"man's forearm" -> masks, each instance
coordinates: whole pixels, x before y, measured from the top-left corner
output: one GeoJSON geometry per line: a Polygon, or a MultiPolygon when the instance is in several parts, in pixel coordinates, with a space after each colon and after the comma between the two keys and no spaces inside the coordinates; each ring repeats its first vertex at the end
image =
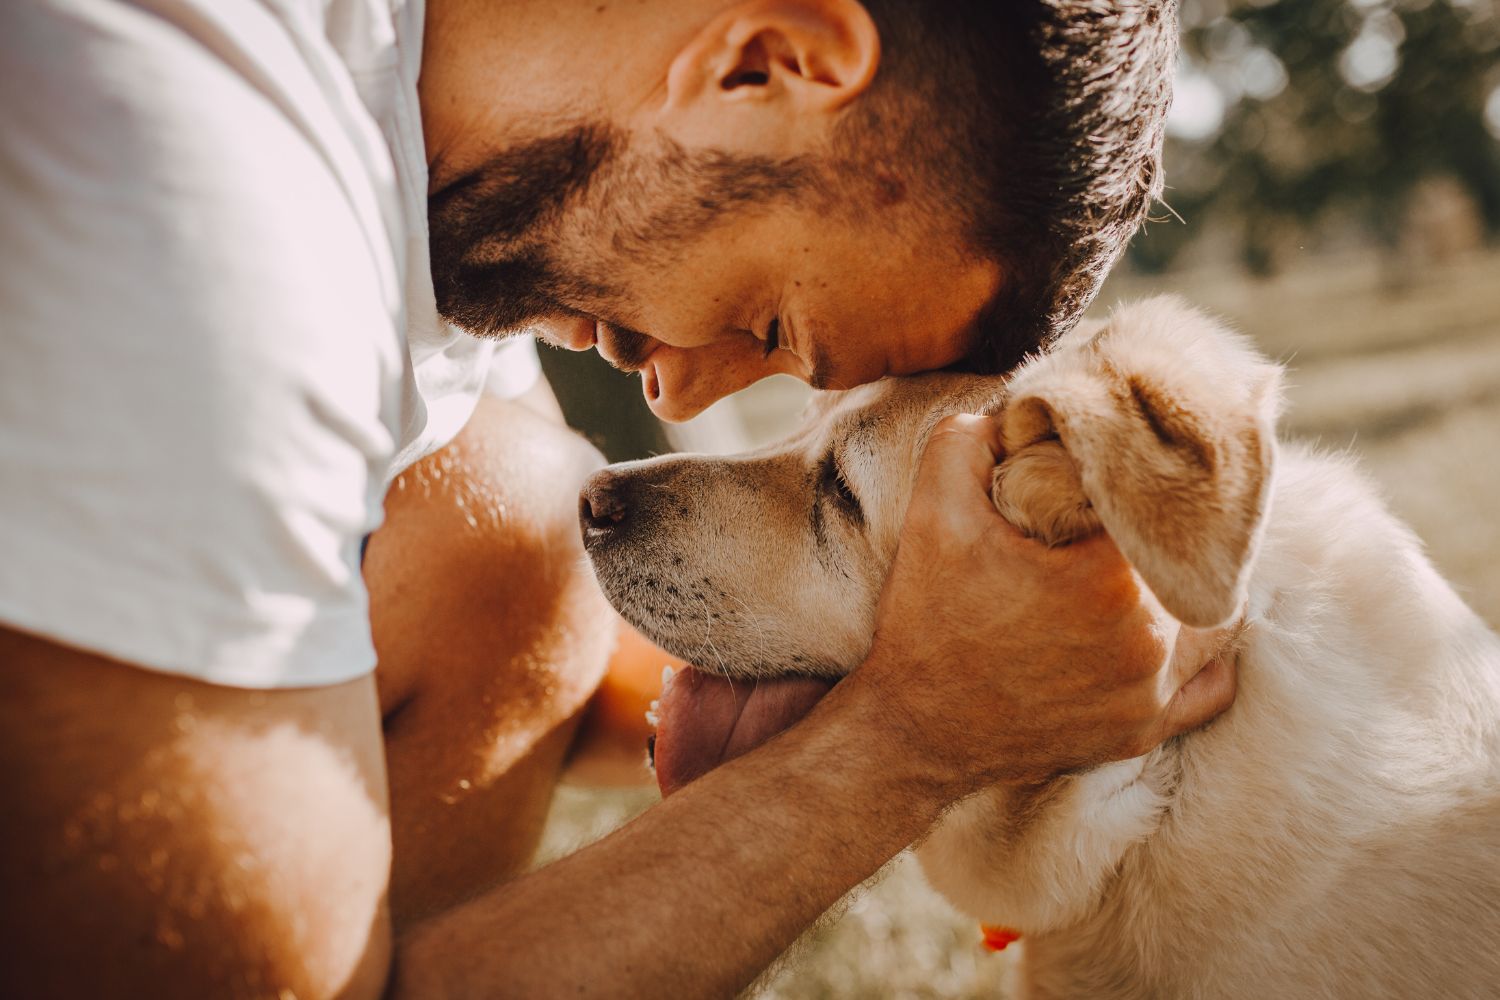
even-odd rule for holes
{"type": "Polygon", "coordinates": [[[745,986],[826,909],[929,827],[947,801],[880,723],[877,701],[854,680],[832,693],[805,722],[749,755],[715,770],[596,845],[424,923],[400,941],[391,994],[393,1000],[509,996],[728,996],[745,986]]]}

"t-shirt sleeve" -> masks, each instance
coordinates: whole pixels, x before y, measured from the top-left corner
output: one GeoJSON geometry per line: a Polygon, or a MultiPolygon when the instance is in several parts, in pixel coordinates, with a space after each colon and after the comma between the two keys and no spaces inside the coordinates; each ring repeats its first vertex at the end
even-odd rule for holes
{"type": "Polygon", "coordinates": [[[399,395],[400,347],[382,274],[357,214],[324,157],[276,102],[189,31],[123,4],[101,3],[64,13],[33,4],[5,5],[0,31],[0,196],[6,244],[0,295],[0,624],[151,669],[243,688],[332,684],[367,672],[374,664],[359,558],[360,540],[376,525],[399,395]]]}
{"type": "Polygon", "coordinates": [[[535,339],[530,336],[516,336],[502,341],[495,347],[486,376],[484,394],[495,398],[509,400],[523,396],[543,377],[535,339]]]}

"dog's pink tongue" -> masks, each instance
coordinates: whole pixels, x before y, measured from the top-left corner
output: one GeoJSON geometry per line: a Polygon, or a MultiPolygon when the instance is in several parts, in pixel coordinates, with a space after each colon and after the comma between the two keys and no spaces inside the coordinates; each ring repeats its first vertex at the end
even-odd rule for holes
{"type": "Polygon", "coordinates": [[[657,780],[664,797],[720,765],[751,750],[803,718],[828,691],[834,682],[809,678],[789,677],[753,681],[729,679],[687,667],[675,676],[660,701],[654,755],[657,780]]]}

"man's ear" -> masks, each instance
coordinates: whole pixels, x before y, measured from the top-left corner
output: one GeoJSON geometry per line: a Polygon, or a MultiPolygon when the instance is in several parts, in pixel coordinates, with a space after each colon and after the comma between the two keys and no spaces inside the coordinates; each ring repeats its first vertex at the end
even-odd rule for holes
{"type": "Polygon", "coordinates": [[[880,60],[879,34],[867,11],[855,0],[746,0],[722,11],[675,56],[668,71],[668,107],[685,113],[694,107],[718,114],[735,105],[775,106],[788,113],[825,113],[837,111],[866,90],[873,79],[880,60]]]}
{"type": "Polygon", "coordinates": [[[1003,514],[1052,543],[1101,525],[1168,611],[1194,628],[1219,625],[1240,613],[1267,512],[1275,451],[1275,420],[1279,404],[1280,369],[1262,358],[1245,340],[1172,299],[1156,299],[1118,310],[1103,330],[1082,346],[1062,348],[1023,367],[1013,381],[1001,423],[1006,460],[997,472],[995,494],[1003,514]]]}

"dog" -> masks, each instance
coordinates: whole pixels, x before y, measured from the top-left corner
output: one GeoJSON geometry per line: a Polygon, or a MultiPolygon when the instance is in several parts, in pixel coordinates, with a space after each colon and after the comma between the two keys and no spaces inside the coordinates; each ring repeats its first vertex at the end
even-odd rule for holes
{"type": "Polygon", "coordinates": [[[608,599],[641,632],[710,675],[798,686],[785,698],[805,710],[830,682],[859,665],[871,645],[877,599],[892,559],[923,444],[939,418],[958,411],[998,414],[1005,449],[991,492],[998,509],[1023,532],[1054,546],[1105,530],[1161,605],[1186,626],[1229,628],[1237,658],[1238,700],[1219,720],[1136,759],[1060,777],[1038,788],[993,787],[957,804],[916,848],[926,878],[962,912],[1021,932],[1016,994],[1033,998],[1500,998],[1500,640],[1458,597],[1349,459],[1276,439],[1282,371],[1235,333],[1174,299],[1134,303],[1077,330],[1006,378],[940,373],[818,395],[800,431],[782,443],[738,457],[671,456],[607,468],[585,485],[581,503],[586,548],[608,599]]]}

